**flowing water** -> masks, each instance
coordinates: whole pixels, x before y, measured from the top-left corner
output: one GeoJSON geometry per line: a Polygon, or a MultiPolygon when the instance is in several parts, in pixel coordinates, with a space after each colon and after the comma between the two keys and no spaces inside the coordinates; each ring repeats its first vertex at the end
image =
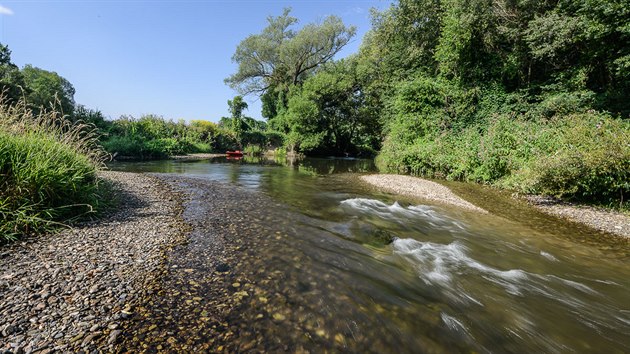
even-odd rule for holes
{"type": "MultiPolygon", "coordinates": [[[[226,319],[233,330],[223,344],[235,351],[318,351],[415,353],[420,352],[578,352],[621,353],[630,351],[630,246],[627,242],[543,215],[495,190],[467,184],[447,183],[452,189],[470,201],[492,212],[487,216],[413,198],[403,198],[381,193],[358,182],[358,174],[375,171],[371,160],[308,159],[288,164],[249,163],[218,158],[210,161],[170,161],[112,164],[110,169],[140,172],[156,172],[189,177],[209,184],[180,184],[185,188],[221,192],[234,194],[235,205],[211,206],[211,194],[186,205],[185,217],[210,220],[213,214],[240,215],[238,224],[225,224],[226,230],[238,236],[241,258],[229,266],[242,275],[235,287],[225,290],[239,296],[239,306],[226,319]]],[[[215,230],[196,230],[179,266],[206,270],[194,273],[195,285],[217,275],[210,250],[215,230]]],[[[210,340],[215,327],[196,334],[196,343],[210,340]]],[[[174,327],[193,326],[183,316],[174,327]]],[[[220,220],[212,219],[212,226],[223,227],[220,220]]]]}

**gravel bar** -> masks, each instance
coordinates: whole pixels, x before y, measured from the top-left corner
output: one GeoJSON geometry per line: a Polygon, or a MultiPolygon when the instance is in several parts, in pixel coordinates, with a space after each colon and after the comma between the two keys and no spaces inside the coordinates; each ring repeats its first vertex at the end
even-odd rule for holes
{"type": "Polygon", "coordinates": [[[199,160],[210,159],[218,157],[225,157],[226,155],[227,154],[207,153],[194,153],[196,154],[179,155],[171,156],[170,159],[175,160],[199,160]]]}
{"type": "Polygon", "coordinates": [[[384,174],[377,174],[373,175],[365,175],[360,177],[362,181],[390,193],[399,194],[414,197],[422,198],[427,200],[455,206],[477,212],[487,213],[487,211],[472,204],[454,194],[450,189],[437,183],[420,178],[402,175],[384,174]]]}
{"type": "Polygon", "coordinates": [[[530,195],[520,197],[538,209],[546,213],[574,222],[586,225],[594,229],[610,233],[619,236],[630,238],[630,216],[623,213],[594,207],[564,202],[553,198],[530,195]]]}
{"type": "MultiPolygon", "coordinates": [[[[624,213],[593,207],[564,202],[553,198],[532,195],[518,196],[542,212],[567,220],[585,225],[594,229],[615,235],[630,238],[630,216],[624,213]]],[[[434,182],[412,176],[384,174],[360,176],[361,180],[387,192],[421,198],[460,207],[471,210],[487,213],[488,212],[458,197],[446,187],[434,182]]]]}
{"type": "Polygon", "coordinates": [[[160,265],[165,250],[183,240],[185,226],[181,220],[181,203],[164,183],[148,175],[117,172],[102,172],[100,177],[113,183],[118,191],[120,202],[115,211],[101,218],[55,234],[28,238],[23,241],[0,247],[0,352],[27,353],[115,351],[123,324],[135,311],[131,306],[140,290],[160,265]]]}

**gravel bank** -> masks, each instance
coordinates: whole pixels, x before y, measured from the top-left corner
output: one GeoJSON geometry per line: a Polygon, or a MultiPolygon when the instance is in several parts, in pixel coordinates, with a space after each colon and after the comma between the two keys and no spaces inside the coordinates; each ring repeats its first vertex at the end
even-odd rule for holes
{"type": "Polygon", "coordinates": [[[211,159],[217,157],[224,157],[227,155],[226,154],[204,153],[198,153],[194,154],[180,155],[171,156],[170,159],[177,160],[198,160],[211,159]]]}
{"type": "Polygon", "coordinates": [[[563,202],[552,198],[537,196],[521,196],[527,202],[543,212],[560,217],[573,222],[584,224],[594,229],[620,236],[630,238],[630,216],[622,213],[593,207],[563,202]]]}
{"type": "Polygon", "coordinates": [[[114,183],[120,191],[120,204],[115,212],[96,222],[89,222],[59,234],[36,237],[0,248],[0,351],[7,350],[15,353],[30,352],[47,353],[53,351],[69,352],[112,351],[120,340],[122,322],[135,311],[128,305],[133,302],[137,292],[160,265],[163,250],[183,237],[179,203],[168,190],[166,185],[147,175],[116,172],[103,172],[102,177],[114,183]]]}
{"type": "MultiPolygon", "coordinates": [[[[630,238],[630,216],[622,213],[586,206],[563,202],[555,199],[538,196],[519,196],[524,200],[541,211],[570,221],[586,225],[594,229],[616,235],[630,238]]],[[[381,174],[360,176],[362,180],[387,192],[422,198],[429,200],[461,207],[467,209],[485,213],[488,212],[460,198],[451,192],[448,188],[437,183],[410,176],[381,174]]]]}
{"type": "Polygon", "coordinates": [[[386,174],[380,174],[376,175],[367,175],[359,177],[361,180],[382,190],[392,193],[421,198],[428,200],[451,205],[477,212],[487,213],[487,211],[472,204],[457,196],[448,188],[437,183],[411,176],[386,174]]]}

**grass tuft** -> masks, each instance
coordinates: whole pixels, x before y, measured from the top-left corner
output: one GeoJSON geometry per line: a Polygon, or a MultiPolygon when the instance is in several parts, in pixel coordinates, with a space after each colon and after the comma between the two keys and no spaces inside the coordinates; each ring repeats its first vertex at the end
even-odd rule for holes
{"type": "Polygon", "coordinates": [[[12,106],[0,99],[0,216],[3,220],[0,224],[0,239],[11,241],[25,235],[50,231],[70,222],[84,215],[93,213],[102,203],[104,190],[101,182],[96,175],[97,170],[104,166],[104,162],[108,156],[98,144],[95,126],[79,122],[72,123],[56,111],[45,111],[35,115],[22,101],[12,106]]]}

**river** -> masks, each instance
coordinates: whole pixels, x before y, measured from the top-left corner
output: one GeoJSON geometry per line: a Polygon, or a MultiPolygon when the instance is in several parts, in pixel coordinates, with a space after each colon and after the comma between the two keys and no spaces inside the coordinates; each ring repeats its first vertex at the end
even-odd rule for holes
{"type": "Polygon", "coordinates": [[[183,216],[191,226],[190,241],[169,253],[163,286],[139,311],[145,319],[134,322],[141,334],[129,337],[129,347],[159,350],[173,349],[243,352],[247,351],[420,353],[459,352],[564,352],[630,353],[630,247],[628,242],[550,217],[512,199],[505,193],[475,185],[449,182],[447,186],[466,199],[491,212],[485,215],[411,198],[403,198],[379,192],[359,182],[357,175],[376,171],[371,160],[306,159],[295,163],[215,159],[206,161],[163,161],[110,164],[112,170],[158,173],[170,183],[192,196],[186,200],[183,216]]]}

